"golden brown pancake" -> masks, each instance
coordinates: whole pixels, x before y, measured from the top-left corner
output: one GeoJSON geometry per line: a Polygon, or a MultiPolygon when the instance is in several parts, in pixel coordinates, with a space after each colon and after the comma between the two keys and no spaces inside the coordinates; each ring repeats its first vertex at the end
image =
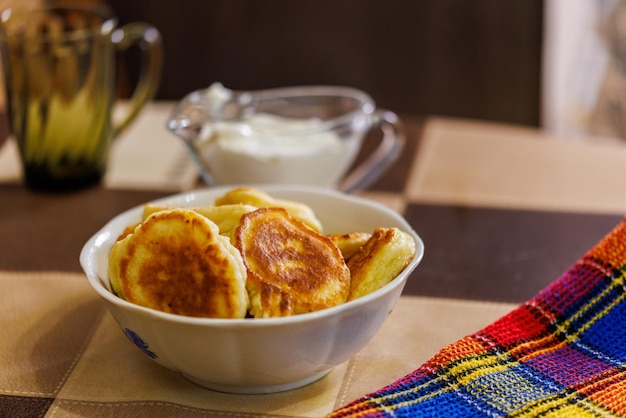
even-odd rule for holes
{"type": "Polygon", "coordinates": [[[177,206],[165,205],[158,205],[154,203],[151,202],[144,205],[143,210],[142,217],[142,221],[143,221],[148,217],[154,213],[173,209],[178,208],[177,206]]]}
{"type": "Polygon", "coordinates": [[[233,232],[233,242],[242,254],[247,270],[248,279],[246,285],[250,301],[250,314],[256,317],[271,317],[286,316],[315,311],[341,304],[346,301],[350,285],[350,273],[337,246],[328,238],[315,231],[296,218],[291,217],[284,208],[262,208],[242,216],[240,225],[233,232]]]}
{"type": "MultiPolygon", "coordinates": [[[[244,204],[227,204],[229,205],[215,206],[208,205],[204,206],[193,207],[187,208],[204,216],[215,223],[218,227],[221,235],[230,235],[235,226],[239,224],[240,218],[243,214],[257,209],[256,207],[244,204]]],[[[144,206],[143,215],[143,219],[156,212],[176,208],[173,206],[163,206],[149,203],[144,206]]]]}
{"type": "Polygon", "coordinates": [[[173,209],[153,213],[130,234],[113,245],[109,258],[109,278],[114,291],[121,297],[133,303],[166,312],[194,317],[245,318],[248,302],[247,293],[245,289],[246,271],[241,255],[226,237],[220,235],[217,225],[198,213],[187,209],[173,209]]]}
{"type": "Polygon", "coordinates": [[[337,246],[340,250],[345,260],[347,260],[359,250],[361,246],[363,246],[371,236],[373,234],[362,232],[349,232],[351,233],[339,234],[333,234],[328,236],[337,246]]]}
{"type": "Polygon", "coordinates": [[[351,286],[348,300],[353,300],[377,290],[390,282],[410,263],[416,252],[416,244],[410,235],[396,228],[376,228],[369,240],[346,262],[351,273],[351,286]]]}
{"type": "Polygon", "coordinates": [[[322,233],[322,227],[321,222],[317,219],[313,210],[308,206],[300,202],[274,198],[268,194],[260,190],[248,187],[234,188],[215,200],[215,205],[218,206],[229,204],[247,204],[258,208],[279,207],[283,208],[293,217],[300,220],[316,231],[322,233]]]}
{"type": "Polygon", "coordinates": [[[126,227],[117,239],[117,241],[119,241],[123,239],[127,236],[133,233],[135,229],[139,224],[134,224],[126,227]]]}

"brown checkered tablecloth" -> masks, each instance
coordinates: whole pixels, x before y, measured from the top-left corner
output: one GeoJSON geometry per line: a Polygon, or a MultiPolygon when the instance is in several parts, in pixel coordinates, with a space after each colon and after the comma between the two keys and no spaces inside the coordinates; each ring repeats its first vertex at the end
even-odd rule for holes
{"type": "Polygon", "coordinates": [[[177,374],[155,365],[128,341],[85,280],[78,265],[78,252],[88,237],[117,212],[168,193],[102,189],[87,190],[64,196],[31,193],[18,185],[0,184],[0,299],[0,416],[47,416],[51,417],[84,416],[146,417],[175,416],[321,416],[414,370],[442,347],[494,321],[548,284],[618,222],[626,204],[626,152],[617,146],[571,143],[547,138],[530,129],[435,118],[422,127],[418,120],[407,120],[408,146],[399,163],[373,188],[362,194],[402,212],[426,243],[426,255],[410,279],[397,306],[378,334],[358,355],[317,382],[297,390],[267,395],[237,395],[214,392],[194,385],[177,374]]]}

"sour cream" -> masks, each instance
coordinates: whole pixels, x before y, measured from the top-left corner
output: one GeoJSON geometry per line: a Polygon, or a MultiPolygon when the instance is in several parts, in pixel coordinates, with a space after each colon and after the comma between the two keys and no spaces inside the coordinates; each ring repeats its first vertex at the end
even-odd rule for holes
{"type": "Polygon", "coordinates": [[[202,157],[210,169],[216,184],[267,183],[295,183],[329,187],[335,185],[346,172],[357,153],[360,145],[354,138],[342,138],[335,132],[326,129],[322,120],[316,119],[290,119],[267,114],[256,114],[244,120],[231,122],[223,121],[205,125],[198,147],[202,157]]]}

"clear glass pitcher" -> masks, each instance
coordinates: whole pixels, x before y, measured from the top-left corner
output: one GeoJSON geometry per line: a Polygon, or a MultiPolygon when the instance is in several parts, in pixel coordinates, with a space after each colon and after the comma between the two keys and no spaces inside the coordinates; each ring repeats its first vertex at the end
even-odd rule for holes
{"type": "Polygon", "coordinates": [[[405,141],[401,122],[394,112],[378,108],[368,94],[353,88],[328,86],[311,86],[289,87],[252,91],[229,90],[217,83],[208,88],[190,93],[177,104],[167,122],[167,128],[186,143],[199,167],[204,181],[209,185],[260,184],[302,184],[336,188],[349,194],[364,189],[377,180],[399,156],[405,141]],[[382,130],[382,138],[378,146],[359,164],[353,167],[367,133],[374,129],[382,130]]]}

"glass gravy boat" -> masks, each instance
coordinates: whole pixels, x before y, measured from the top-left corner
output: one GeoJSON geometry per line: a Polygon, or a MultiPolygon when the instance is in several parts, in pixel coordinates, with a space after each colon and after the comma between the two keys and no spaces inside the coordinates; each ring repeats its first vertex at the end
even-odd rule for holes
{"type": "Polygon", "coordinates": [[[405,141],[401,122],[395,113],[382,109],[377,109],[372,99],[364,92],[349,87],[319,86],[288,87],[253,91],[230,90],[217,83],[208,88],[190,93],[177,104],[167,122],[167,128],[186,143],[199,167],[204,181],[207,185],[280,184],[301,184],[336,188],[344,192],[351,193],[364,189],[377,180],[399,156],[405,141]],[[367,133],[374,129],[382,130],[382,138],[376,148],[360,163],[353,167],[367,133]]]}

